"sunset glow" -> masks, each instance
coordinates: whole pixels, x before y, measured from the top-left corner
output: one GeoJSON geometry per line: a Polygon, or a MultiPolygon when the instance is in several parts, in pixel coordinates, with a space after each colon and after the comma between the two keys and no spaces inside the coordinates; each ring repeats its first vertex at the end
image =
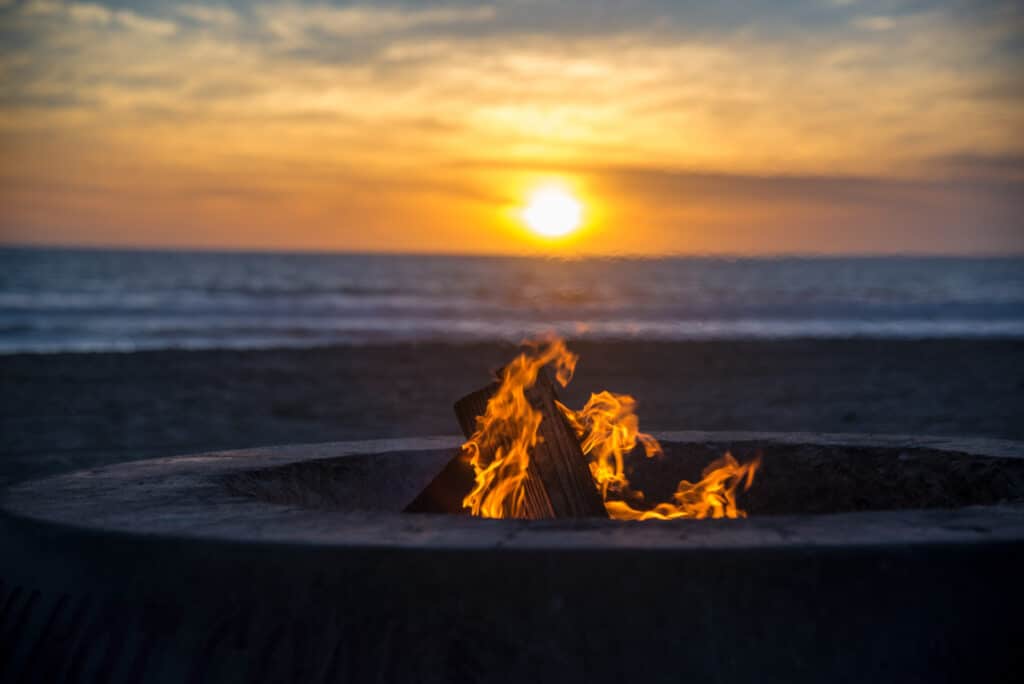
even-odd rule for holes
{"type": "Polygon", "coordinates": [[[1024,8],[1009,1],[969,7],[931,0],[898,9],[884,3],[799,1],[741,11],[729,3],[443,2],[344,3],[296,2],[146,4],[0,0],[0,69],[6,90],[0,108],[0,242],[396,252],[528,253],[542,236],[562,235],[584,226],[589,237],[564,242],[564,248],[604,254],[867,253],[1024,251],[1024,140],[1024,92],[1019,87],[1024,8]],[[531,179],[573,178],[588,194],[574,193],[582,218],[567,200],[544,201],[546,218],[523,219],[531,179]]]}
{"type": "Polygon", "coordinates": [[[554,238],[565,236],[579,228],[582,218],[582,205],[578,200],[566,191],[556,187],[546,187],[537,190],[531,195],[522,215],[524,222],[535,233],[543,237],[554,238]]]}

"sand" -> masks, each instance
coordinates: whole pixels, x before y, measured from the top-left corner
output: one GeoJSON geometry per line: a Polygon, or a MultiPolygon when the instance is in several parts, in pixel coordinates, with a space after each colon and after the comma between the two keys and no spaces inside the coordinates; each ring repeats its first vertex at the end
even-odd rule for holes
{"type": "MultiPolygon", "coordinates": [[[[147,457],[262,445],[458,433],[451,405],[459,397],[487,383],[488,373],[515,353],[511,346],[494,344],[455,345],[427,344],[302,350],[167,352],[1,356],[0,370],[0,484],[70,469],[147,457]]],[[[752,430],[931,434],[1024,439],[1024,342],[973,340],[886,341],[868,340],[675,343],[574,343],[582,358],[575,381],[563,395],[569,405],[581,405],[589,392],[605,388],[637,396],[642,429],[752,430]]]]}

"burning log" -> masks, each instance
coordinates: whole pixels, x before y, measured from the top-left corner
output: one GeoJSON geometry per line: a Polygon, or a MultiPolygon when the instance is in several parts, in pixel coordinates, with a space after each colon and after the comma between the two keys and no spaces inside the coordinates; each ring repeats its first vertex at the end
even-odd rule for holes
{"type": "MultiPolygon", "coordinates": [[[[528,471],[522,482],[523,498],[518,517],[534,519],[593,517],[607,517],[607,513],[576,434],[556,405],[557,398],[554,385],[547,373],[539,371],[535,385],[524,389],[524,394],[531,407],[540,413],[541,419],[537,434],[538,440],[531,450],[528,471]]],[[[435,478],[405,510],[409,512],[464,513],[463,501],[475,486],[475,474],[467,453],[464,449],[435,478]]],[[[499,383],[494,383],[464,397],[453,406],[464,436],[470,440],[478,428],[478,418],[486,413],[488,403],[498,391],[499,383]]],[[[482,454],[487,459],[494,454],[482,454]]]]}
{"type": "MultiPolygon", "coordinates": [[[[607,512],[575,432],[555,405],[557,398],[554,385],[546,372],[540,372],[535,385],[525,391],[526,400],[543,416],[538,431],[539,440],[532,450],[529,472],[524,482],[525,494],[523,517],[532,519],[555,518],[607,517],[607,512]]],[[[455,409],[464,430],[471,420],[475,426],[475,414],[482,398],[479,393],[473,393],[456,404],[455,409]]],[[[493,386],[484,391],[491,395],[497,389],[493,386]]]]}
{"type": "Polygon", "coordinates": [[[681,480],[672,500],[646,505],[642,491],[631,489],[624,458],[641,444],[648,459],[661,456],[661,447],[653,436],[639,431],[634,398],[605,391],[593,394],[581,411],[574,411],[557,401],[555,387],[544,368],[552,366],[562,387],[571,379],[578,357],[567,349],[563,340],[553,338],[533,344],[499,372],[499,381],[460,400],[455,406],[456,415],[467,440],[461,451],[406,509],[410,512],[469,513],[480,517],[541,519],[552,518],[601,517],[629,520],[744,517],[746,513],[735,504],[737,488],[749,489],[760,463],[760,457],[742,465],[728,453],[708,466],[697,483],[681,480]]]}

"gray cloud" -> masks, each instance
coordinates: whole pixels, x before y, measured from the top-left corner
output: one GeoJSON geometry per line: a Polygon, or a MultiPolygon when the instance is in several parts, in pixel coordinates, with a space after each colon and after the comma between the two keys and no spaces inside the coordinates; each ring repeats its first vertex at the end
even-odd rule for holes
{"type": "Polygon", "coordinates": [[[938,157],[933,160],[936,164],[957,174],[972,177],[978,177],[988,180],[993,178],[1019,181],[1024,179],[1024,154],[1013,153],[995,154],[989,154],[965,152],[938,157]]]}

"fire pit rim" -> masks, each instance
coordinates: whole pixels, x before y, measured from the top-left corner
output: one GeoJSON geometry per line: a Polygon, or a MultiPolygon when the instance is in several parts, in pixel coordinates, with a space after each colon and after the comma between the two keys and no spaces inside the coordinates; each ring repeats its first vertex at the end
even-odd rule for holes
{"type": "MultiPolygon", "coordinates": [[[[460,437],[423,437],[267,447],[138,461],[79,471],[14,485],[0,495],[0,511],[11,516],[63,527],[155,537],[206,539],[248,543],[296,544],[350,547],[568,550],[618,548],[661,550],[739,549],[753,547],[811,547],[889,544],[976,543],[1024,540],[1024,505],[973,506],[949,510],[876,511],[814,515],[761,516],[744,520],[644,522],[593,520],[532,521],[476,519],[458,516],[322,511],[260,501],[228,492],[222,482],[230,474],[328,458],[457,448],[460,437]]],[[[777,444],[929,449],[983,457],[1024,459],[1024,443],[996,439],[889,435],[676,431],[655,433],[660,440],[711,444],[749,442],[777,444]]]]}

